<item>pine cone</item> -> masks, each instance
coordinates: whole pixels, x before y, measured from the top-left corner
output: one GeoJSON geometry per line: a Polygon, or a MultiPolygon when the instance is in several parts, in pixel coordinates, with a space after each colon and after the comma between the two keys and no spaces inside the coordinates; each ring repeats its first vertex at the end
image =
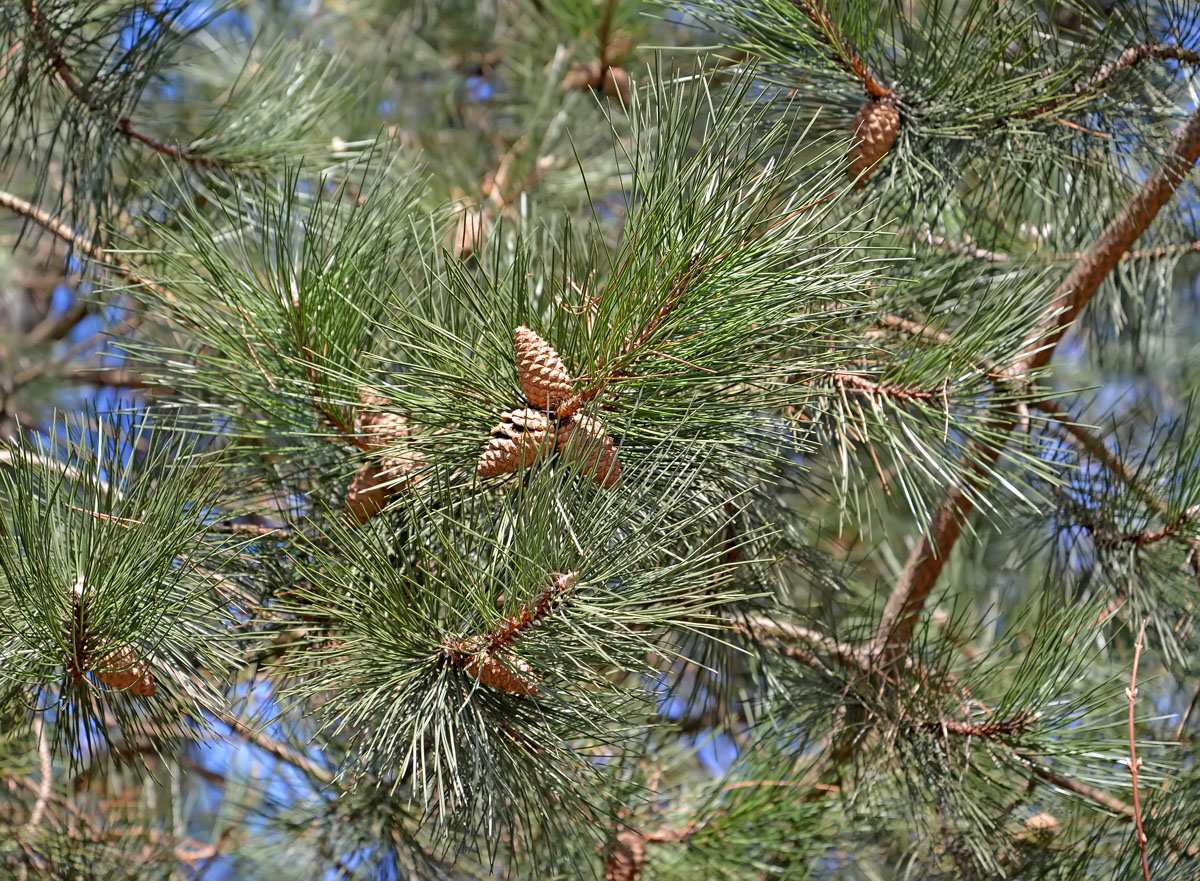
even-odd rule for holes
{"type": "Polygon", "coordinates": [[[894,104],[886,100],[872,100],[863,105],[856,114],[851,126],[851,135],[855,142],[849,153],[850,162],[849,173],[855,189],[861,188],[867,181],[875,165],[890,150],[899,132],[901,121],[899,113],[894,104]]]}
{"type": "Polygon", "coordinates": [[[575,62],[571,66],[561,82],[559,87],[561,91],[570,91],[583,90],[587,88],[598,89],[602,87],[603,71],[601,64],[595,60],[591,62],[575,62]]]}
{"type": "Polygon", "coordinates": [[[506,474],[532,465],[548,452],[553,443],[552,428],[545,415],[535,410],[526,409],[505,413],[500,424],[491,430],[491,438],[486,445],[477,467],[477,476],[483,478],[506,474]]]}
{"type": "Polygon", "coordinates": [[[469,660],[464,666],[465,673],[479,680],[484,685],[513,695],[532,696],[537,694],[538,690],[534,682],[535,677],[532,667],[526,662],[512,655],[505,655],[503,661],[490,653],[481,658],[469,660]]]}
{"type": "Polygon", "coordinates": [[[603,92],[610,97],[619,99],[623,105],[629,105],[631,92],[629,75],[623,68],[612,66],[604,70],[602,85],[603,92]]]}
{"type": "Polygon", "coordinates": [[[570,398],[572,382],[570,375],[558,353],[536,333],[524,326],[519,326],[514,333],[514,342],[518,377],[523,393],[532,406],[542,410],[552,410],[570,398]]]}
{"type": "Polygon", "coordinates": [[[1024,832],[1017,837],[1024,842],[1044,845],[1049,843],[1061,833],[1061,827],[1058,820],[1051,814],[1047,812],[1042,812],[1027,818],[1024,822],[1024,832]]]}
{"type": "Polygon", "coordinates": [[[363,464],[353,478],[348,490],[346,503],[348,513],[357,523],[362,524],[382,511],[397,492],[412,486],[418,482],[413,473],[424,460],[419,451],[410,450],[396,456],[363,464]]]}
{"type": "Polygon", "coordinates": [[[103,654],[93,666],[93,671],[99,681],[113,689],[130,692],[136,696],[149,697],[156,694],[157,688],[152,671],[136,651],[128,645],[104,652],[109,643],[106,639],[99,644],[98,652],[103,654]]]}
{"type": "Polygon", "coordinates": [[[576,417],[563,423],[560,427],[557,436],[557,448],[568,460],[580,463],[582,471],[592,477],[602,487],[613,488],[619,485],[621,480],[621,466],[614,443],[598,420],[586,415],[576,417]]]}
{"type": "Polygon", "coordinates": [[[363,438],[368,449],[379,449],[392,445],[409,434],[406,418],[398,413],[382,410],[391,403],[372,389],[362,388],[359,392],[360,408],[355,417],[355,433],[363,438]]]}
{"type": "Polygon", "coordinates": [[[641,833],[633,830],[624,830],[610,842],[605,867],[605,881],[636,881],[640,878],[646,855],[646,843],[641,833]]]}
{"type": "Polygon", "coordinates": [[[351,481],[346,500],[347,512],[360,525],[376,515],[386,506],[388,499],[388,492],[381,475],[380,463],[366,462],[360,468],[351,481]]]}
{"type": "Polygon", "coordinates": [[[490,219],[485,209],[472,207],[462,207],[458,214],[458,219],[451,239],[450,250],[458,259],[465,260],[473,256],[481,249],[490,219]]]}

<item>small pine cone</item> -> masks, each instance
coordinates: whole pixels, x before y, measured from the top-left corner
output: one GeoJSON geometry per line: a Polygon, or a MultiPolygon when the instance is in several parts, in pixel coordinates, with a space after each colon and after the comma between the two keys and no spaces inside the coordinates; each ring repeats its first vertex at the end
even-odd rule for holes
{"type": "Polygon", "coordinates": [[[93,671],[98,680],[111,688],[122,691],[128,691],[137,696],[148,697],[153,696],[157,690],[152,671],[136,651],[130,646],[120,647],[105,653],[107,641],[100,643],[99,650],[103,654],[93,667],[93,671]]]}
{"type": "Polygon", "coordinates": [[[348,490],[346,504],[348,513],[357,523],[362,524],[379,513],[387,504],[389,495],[387,483],[382,474],[380,463],[368,462],[362,465],[352,480],[348,490]]]}
{"type": "Polygon", "coordinates": [[[600,63],[596,61],[590,62],[575,62],[571,66],[561,82],[559,87],[561,91],[580,91],[588,88],[597,89],[602,87],[603,69],[600,63]]]}
{"type": "Polygon", "coordinates": [[[552,410],[571,397],[572,379],[562,359],[552,347],[536,333],[524,326],[519,326],[514,333],[514,344],[518,377],[523,393],[532,406],[542,410],[552,410]]]}
{"type": "Polygon", "coordinates": [[[1042,812],[1027,818],[1024,822],[1024,832],[1018,837],[1023,841],[1043,845],[1048,844],[1060,834],[1061,828],[1058,820],[1051,814],[1047,812],[1042,812]]]}
{"type": "Polygon", "coordinates": [[[399,413],[387,412],[382,409],[390,403],[372,389],[362,388],[359,393],[361,409],[357,412],[355,420],[355,433],[363,437],[368,449],[379,449],[392,445],[409,434],[406,418],[399,413]]]}
{"type": "Polygon", "coordinates": [[[491,438],[486,445],[477,467],[477,476],[483,478],[507,474],[532,465],[548,452],[553,445],[553,431],[549,421],[544,414],[532,409],[527,409],[505,413],[500,424],[491,430],[491,438]]]}
{"type": "Polygon", "coordinates": [[[598,420],[588,416],[579,416],[565,422],[560,426],[557,437],[557,448],[568,460],[579,462],[583,471],[593,477],[598,484],[606,488],[614,488],[621,483],[621,466],[614,443],[598,420]]]}
{"type": "Polygon", "coordinates": [[[610,843],[605,866],[605,881],[636,881],[640,878],[646,855],[646,842],[641,833],[633,830],[623,830],[610,843]]]}
{"type": "Polygon", "coordinates": [[[478,659],[471,659],[463,667],[467,674],[477,679],[484,685],[513,695],[532,696],[538,694],[533,668],[526,662],[512,655],[505,655],[503,661],[490,653],[478,659]]]}
{"type": "Polygon", "coordinates": [[[362,524],[382,511],[397,491],[416,485],[420,481],[412,473],[424,461],[420,453],[414,450],[395,457],[391,457],[375,462],[367,462],[362,465],[352,480],[348,490],[346,504],[348,513],[355,522],[362,524]]]}
{"type": "Polygon", "coordinates": [[[855,142],[849,154],[850,161],[849,172],[855,189],[861,188],[865,184],[877,162],[890,150],[900,130],[901,118],[894,104],[885,99],[880,101],[872,100],[863,105],[856,114],[851,126],[851,135],[855,142]]]}
{"type": "Polygon", "coordinates": [[[450,250],[459,260],[466,260],[480,251],[488,228],[489,218],[485,208],[463,207],[458,214],[458,219],[451,239],[450,250]]]}
{"type": "Polygon", "coordinates": [[[614,66],[604,69],[602,85],[603,92],[610,97],[619,99],[623,105],[629,105],[631,93],[630,77],[623,68],[614,66]]]}

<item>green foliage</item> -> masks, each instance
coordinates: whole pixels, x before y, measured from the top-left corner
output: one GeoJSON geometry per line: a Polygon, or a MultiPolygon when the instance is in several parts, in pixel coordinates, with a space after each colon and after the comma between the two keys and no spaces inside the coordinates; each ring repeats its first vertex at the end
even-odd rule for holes
{"type": "Polygon", "coordinates": [[[741,0],[660,6],[622,0],[198,5],[21,0],[0,10],[0,161],[17,260],[0,301],[0,875],[17,877],[799,879],[1140,877],[1144,849],[1155,879],[1195,877],[1197,470],[1193,183],[1185,181],[1099,288],[1062,341],[1053,307],[1068,270],[1083,265],[1157,166],[1191,110],[1200,24],[1187,3],[741,0]],[[556,350],[570,375],[570,397],[545,407],[543,447],[504,474],[480,477],[478,463],[506,413],[527,408],[513,338],[523,325],[556,350]],[[901,128],[868,178],[847,178],[852,120],[868,99],[895,104],[901,128]],[[601,453],[620,459],[620,482],[596,479],[601,453]]]}

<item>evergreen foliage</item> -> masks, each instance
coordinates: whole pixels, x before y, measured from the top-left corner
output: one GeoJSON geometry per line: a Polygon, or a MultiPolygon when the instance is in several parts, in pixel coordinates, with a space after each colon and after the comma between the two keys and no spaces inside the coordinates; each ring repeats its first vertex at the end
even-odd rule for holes
{"type": "Polygon", "coordinates": [[[884,0],[575,0],[258,2],[14,0],[0,8],[0,211],[6,256],[0,267],[0,878],[319,879],[670,878],[1198,879],[1200,780],[1196,777],[1200,489],[1195,280],[1200,15],[1184,0],[884,0]]]}

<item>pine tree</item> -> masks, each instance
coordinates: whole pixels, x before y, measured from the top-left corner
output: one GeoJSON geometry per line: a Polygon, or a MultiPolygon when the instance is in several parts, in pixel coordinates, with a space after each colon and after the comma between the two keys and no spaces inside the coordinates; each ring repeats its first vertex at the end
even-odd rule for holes
{"type": "Polygon", "coordinates": [[[1200,784],[1197,740],[1200,463],[1195,282],[1200,17],[1188,1],[720,0],[654,5],[626,0],[499,0],[491,4],[343,0],[316,4],[15,0],[0,7],[1,236],[0,311],[0,877],[69,879],[890,878],[1200,878],[1200,784]]]}

